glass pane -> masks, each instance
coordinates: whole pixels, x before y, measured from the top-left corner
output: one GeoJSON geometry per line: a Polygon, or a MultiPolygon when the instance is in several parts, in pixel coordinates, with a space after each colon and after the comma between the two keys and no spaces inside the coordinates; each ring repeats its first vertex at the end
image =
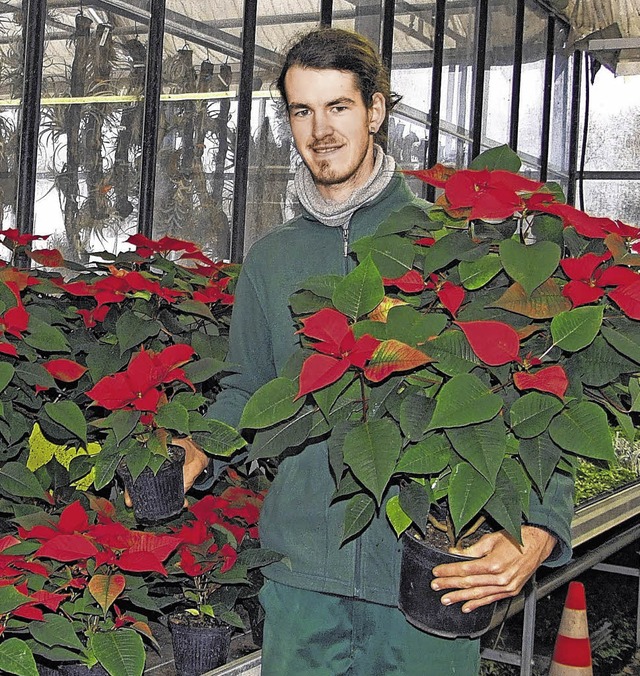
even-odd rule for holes
{"type": "MultiPolygon", "coordinates": [[[[355,2],[351,0],[334,0],[333,7],[332,26],[350,30],[354,30],[366,36],[376,45],[381,45],[382,15],[382,0],[359,0],[355,2]]],[[[318,8],[320,4],[318,0],[317,4],[318,8]]]]}
{"type": "MultiPolygon", "coordinates": [[[[584,184],[585,202],[585,211],[595,216],[607,217],[621,220],[627,224],[640,225],[640,180],[613,181],[605,180],[585,180],[584,184]]],[[[575,193],[578,194],[578,186],[575,193]]]]}
{"type": "Polygon", "coordinates": [[[559,182],[566,192],[568,185],[569,151],[571,112],[573,65],[572,54],[565,49],[568,29],[556,21],[554,56],[554,73],[552,89],[551,130],[549,149],[548,179],[559,182]]]}
{"type": "Polygon", "coordinates": [[[485,67],[482,148],[488,148],[509,142],[511,96],[514,54],[513,39],[515,31],[515,19],[516,3],[505,3],[501,0],[490,0],[488,11],[487,49],[485,67]]]}
{"type": "MultiPolygon", "coordinates": [[[[616,77],[608,69],[600,68],[596,74],[594,83],[590,88],[590,102],[585,169],[592,171],[638,171],[640,151],[639,143],[640,135],[640,75],[620,76],[616,77]]],[[[584,78],[581,100],[583,111],[581,117],[581,126],[584,127],[584,78]]]]}
{"type": "Polygon", "coordinates": [[[258,239],[293,216],[298,207],[293,191],[293,173],[299,161],[293,145],[287,117],[275,85],[283,56],[296,37],[317,27],[320,18],[319,4],[307,2],[302,5],[294,0],[287,0],[278,4],[278,15],[274,18],[272,3],[259,2],[256,44],[257,56],[254,71],[254,90],[251,118],[252,137],[249,152],[249,169],[248,192],[245,221],[245,251],[258,239]],[[273,20],[280,16],[280,22],[276,27],[273,20]],[[258,58],[261,49],[263,58],[258,58]]]}
{"type": "MultiPolygon", "coordinates": [[[[22,70],[23,48],[22,28],[20,20],[21,4],[18,2],[13,15],[9,13],[3,14],[0,23],[0,229],[15,228],[15,208],[16,194],[19,105],[23,82],[22,70]]],[[[11,252],[3,246],[0,249],[0,259],[9,260],[11,252]]]]}
{"type": "Polygon", "coordinates": [[[547,14],[537,6],[531,3],[526,3],[525,10],[522,74],[520,96],[519,119],[518,154],[534,167],[538,168],[536,175],[539,175],[539,163],[541,150],[541,143],[544,82],[547,30],[547,14]]]}
{"type": "Polygon", "coordinates": [[[207,3],[191,3],[184,0],[168,0],[165,24],[162,96],[158,137],[158,156],[154,205],[154,237],[158,238],[166,234],[196,242],[213,258],[228,258],[230,247],[230,230],[235,160],[235,134],[237,115],[236,97],[240,67],[242,11],[236,4],[219,0],[207,3]]]}
{"type": "Polygon", "coordinates": [[[441,109],[440,116],[441,140],[438,153],[439,161],[459,167],[467,166],[470,160],[471,137],[472,89],[475,42],[475,7],[454,3],[447,3],[441,109]]]}
{"type": "Polygon", "coordinates": [[[396,9],[391,77],[392,90],[403,98],[395,108],[389,124],[388,143],[388,151],[403,168],[422,168],[425,162],[430,114],[431,91],[433,60],[433,45],[435,26],[435,2],[427,3],[406,2],[396,9]]]}
{"type": "Polygon", "coordinates": [[[135,164],[140,154],[141,105],[146,47],[146,27],[126,17],[93,9],[83,9],[80,4],[47,12],[36,195],[34,233],[51,234],[45,246],[58,248],[71,260],[85,260],[89,252],[97,250],[116,251],[136,226],[139,183],[135,164]]]}

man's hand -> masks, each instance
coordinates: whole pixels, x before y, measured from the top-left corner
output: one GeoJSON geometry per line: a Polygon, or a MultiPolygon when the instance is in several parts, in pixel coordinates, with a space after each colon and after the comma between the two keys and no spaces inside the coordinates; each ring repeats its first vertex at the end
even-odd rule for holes
{"type": "Polygon", "coordinates": [[[556,543],[556,538],[545,530],[532,526],[523,526],[522,531],[523,546],[519,545],[505,530],[485,535],[475,544],[456,553],[476,558],[474,560],[440,565],[432,570],[436,578],[431,585],[434,590],[456,590],[446,594],[440,600],[446,605],[463,601],[462,612],[470,612],[481,606],[506,598],[517,595],[534,572],[550,555],[556,543]]]}
{"type": "MultiPolygon", "coordinates": [[[[186,438],[172,438],[171,444],[182,447],[185,452],[183,470],[184,492],[186,493],[193,485],[197,478],[207,467],[209,462],[209,458],[192,439],[186,438]]],[[[126,489],[124,492],[124,499],[125,503],[128,507],[132,507],[132,501],[126,489]]],[[[187,501],[185,497],[185,506],[187,506],[187,501]]]]}

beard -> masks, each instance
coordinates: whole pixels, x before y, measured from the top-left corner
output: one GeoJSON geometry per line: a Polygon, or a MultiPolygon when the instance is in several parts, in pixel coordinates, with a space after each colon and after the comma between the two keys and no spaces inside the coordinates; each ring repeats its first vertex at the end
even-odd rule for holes
{"type": "MultiPolygon", "coordinates": [[[[317,159],[313,162],[304,161],[312,175],[314,181],[317,185],[326,186],[333,186],[342,184],[348,182],[362,171],[367,159],[368,151],[368,144],[360,148],[355,156],[350,153],[348,157],[344,158],[326,159],[317,159]]],[[[323,140],[321,146],[332,145],[332,141],[323,140]]],[[[309,153],[313,158],[314,146],[309,146],[309,153]]]]}

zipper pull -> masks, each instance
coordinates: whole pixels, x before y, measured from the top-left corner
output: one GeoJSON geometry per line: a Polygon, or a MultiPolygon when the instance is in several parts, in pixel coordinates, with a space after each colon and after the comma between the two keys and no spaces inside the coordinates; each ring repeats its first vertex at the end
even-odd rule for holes
{"type": "Polygon", "coordinates": [[[348,258],[348,246],[349,232],[349,228],[348,224],[342,227],[343,245],[343,252],[344,258],[348,258]]]}

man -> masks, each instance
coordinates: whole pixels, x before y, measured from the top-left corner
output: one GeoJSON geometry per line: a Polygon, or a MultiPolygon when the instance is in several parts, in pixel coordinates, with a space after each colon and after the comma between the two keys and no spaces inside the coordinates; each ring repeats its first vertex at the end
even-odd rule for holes
{"type": "MultiPolygon", "coordinates": [[[[373,47],[357,33],[323,28],[303,36],[288,53],[277,85],[285,102],[294,142],[303,161],[294,179],[304,214],[264,237],[249,252],[238,281],[231,329],[229,362],[240,365],[241,371],[226,378],[223,391],[211,410],[211,416],[236,425],[246,401],[256,389],[279,374],[296,345],[295,328],[288,304],[289,297],[309,275],[346,274],[355,264],[348,252],[351,242],[374,231],[390,213],[415,200],[391,158],[375,142],[394,102],[387,76],[373,47]]],[[[264,504],[259,531],[264,546],[285,554],[291,564],[278,563],[266,569],[267,582],[261,596],[266,613],[262,672],[264,676],[359,674],[370,676],[389,674],[471,675],[479,672],[479,642],[465,639],[449,640],[433,637],[409,625],[397,608],[400,546],[384,516],[375,519],[361,536],[341,547],[339,543],[345,503],[331,503],[335,486],[329,470],[326,442],[310,444],[299,453],[283,461],[264,504]]],[[[544,503],[531,504],[530,523],[524,527],[522,548],[503,532],[486,535],[464,552],[478,559],[437,567],[434,588],[446,591],[442,603],[461,603],[464,611],[517,594],[536,568],[553,554],[556,563],[567,559],[572,486],[570,480],[556,475],[544,503]]],[[[207,463],[205,456],[189,443],[185,479],[187,487],[207,463]]]]}

